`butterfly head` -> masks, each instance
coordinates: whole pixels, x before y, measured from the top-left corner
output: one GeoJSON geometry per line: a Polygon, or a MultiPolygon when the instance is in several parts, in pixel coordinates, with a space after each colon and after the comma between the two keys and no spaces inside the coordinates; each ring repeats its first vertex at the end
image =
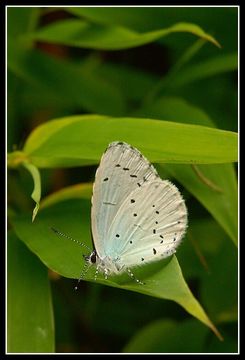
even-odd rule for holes
{"type": "Polygon", "coordinates": [[[96,250],[93,250],[90,255],[83,255],[84,258],[87,263],[91,265],[96,265],[97,272],[101,272],[107,275],[115,273],[120,273],[122,269],[122,266],[118,263],[118,259],[117,258],[113,258],[109,256],[106,256],[102,258],[97,254],[96,250]]]}
{"type": "Polygon", "coordinates": [[[89,255],[83,255],[84,258],[86,262],[90,263],[91,264],[95,264],[97,260],[97,255],[95,250],[89,255]]]}

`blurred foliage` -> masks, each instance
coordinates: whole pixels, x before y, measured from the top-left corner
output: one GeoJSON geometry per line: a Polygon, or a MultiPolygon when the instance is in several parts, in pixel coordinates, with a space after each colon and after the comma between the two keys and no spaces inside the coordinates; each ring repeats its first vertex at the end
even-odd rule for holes
{"type": "Polygon", "coordinates": [[[8,205],[9,225],[8,248],[8,352],[31,353],[65,352],[92,353],[114,352],[207,353],[234,353],[238,351],[238,232],[237,169],[233,163],[237,161],[238,101],[237,60],[238,44],[238,7],[232,7],[22,7],[7,8],[7,49],[8,129],[7,133],[8,161],[8,205]],[[114,140],[127,141],[141,150],[156,166],[162,178],[168,178],[176,184],[186,200],[189,216],[189,226],[186,236],[175,257],[166,262],[138,270],[142,277],[150,281],[144,290],[125,278],[93,281],[93,272],[88,273],[78,292],[73,291],[75,284],[69,278],[78,278],[83,265],[82,253],[72,242],[55,237],[48,227],[55,226],[90,245],[90,204],[91,188],[97,164],[108,143],[114,140]]]}

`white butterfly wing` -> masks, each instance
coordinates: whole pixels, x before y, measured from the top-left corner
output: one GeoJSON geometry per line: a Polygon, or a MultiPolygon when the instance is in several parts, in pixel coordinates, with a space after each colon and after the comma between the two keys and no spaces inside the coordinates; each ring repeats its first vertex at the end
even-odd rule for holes
{"type": "Polygon", "coordinates": [[[113,220],[106,236],[105,252],[123,267],[130,267],[161,259],[174,253],[176,248],[179,244],[185,232],[187,224],[187,210],[183,199],[179,191],[172,183],[158,179],[158,180],[145,182],[141,188],[138,188],[131,192],[124,201],[113,220]]]}
{"type": "MultiPolygon", "coordinates": [[[[120,207],[131,192],[139,188],[147,181],[153,180],[158,178],[158,174],[154,168],[144,156],[136,149],[124,142],[113,142],[108,147],[101,159],[101,161],[96,173],[93,190],[91,216],[92,230],[93,237],[95,248],[99,257],[104,257],[111,245],[112,239],[108,238],[108,231],[120,207]]],[[[129,224],[125,223],[126,227],[129,224]]]]}

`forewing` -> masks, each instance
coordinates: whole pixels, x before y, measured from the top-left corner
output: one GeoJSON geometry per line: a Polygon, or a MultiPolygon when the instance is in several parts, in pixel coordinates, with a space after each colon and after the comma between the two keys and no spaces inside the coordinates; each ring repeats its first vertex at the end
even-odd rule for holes
{"type": "Polygon", "coordinates": [[[101,161],[96,173],[93,190],[91,216],[92,230],[94,245],[99,256],[102,257],[106,255],[105,249],[109,248],[112,241],[108,237],[109,228],[122,204],[131,192],[138,188],[139,189],[146,182],[159,178],[155,169],[143,155],[136,149],[124,142],[113,142],[108,147],[101,159],[101,161]]]}
{"type": "Polygon", "coordinates": [[[168,181],[164,181],[160,180],[145,182],[142,187],[136,189],[127,196],[116,215],[111,225],[107,236],[110,241],[106,246],[106,253],[110,256],[122,266],[127,267],[131,267],[161,259],[174,253],[182,238],[186,230],[187,224],[187,211],[184,200],[176,187],[168,181]]]}

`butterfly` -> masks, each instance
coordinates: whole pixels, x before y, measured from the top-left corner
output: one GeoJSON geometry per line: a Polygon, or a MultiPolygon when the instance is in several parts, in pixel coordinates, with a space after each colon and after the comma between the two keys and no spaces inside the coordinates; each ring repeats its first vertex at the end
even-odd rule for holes
{"type": "MultiPolygon", "coordinates": [[[[96,172],[91,203],[91,226],[94,249],[88,256],[84,256],[87,265],[96,265],[95,280],[99,272],[103,273],[106,279],[110,276],[125,272],[139,284],[144,284],[133,273],[132,268],[160,260],[174,254],[184,235],[187,227],[187,209],[184,201],[177,187],[167,180],[162,180],[153,166],[136,148],[124,142],[117,141],[109,144],[102,157],[96,172]]],[[[84,275],[85,271],[83,271],[79,281],[84,275]]]]}

